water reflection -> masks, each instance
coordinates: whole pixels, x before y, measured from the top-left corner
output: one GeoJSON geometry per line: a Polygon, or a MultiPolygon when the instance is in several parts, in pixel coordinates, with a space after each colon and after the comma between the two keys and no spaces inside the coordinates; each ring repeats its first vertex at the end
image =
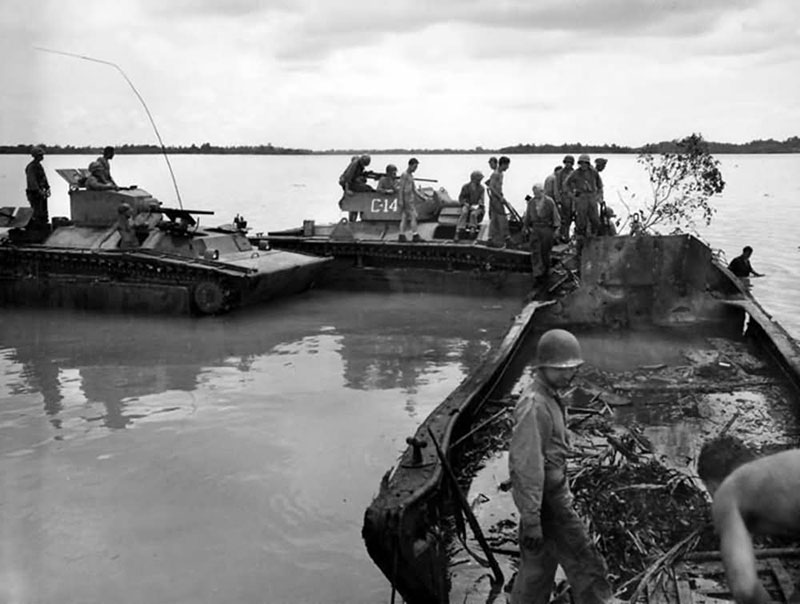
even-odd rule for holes
{"type": "MultiPolygon", "coordinates": [[[[376,295],[374,312],[359,295],[359,310],[354,314],[349,306],[329,303],[337,294],[328,293],[298,304],[275,305],[270,312],[250,312],[209,320],[128,317],[51,311],[8,310],[0,334],[0,367],[7,367],[0,381],[0,396],[41,395],[44,413],[53,427],[61,431],[80,422],[111,430],[124,429],[148,418],[164,420],[188,416],[196,412],[198,391],[232,392],[265,381],[266,392],[285,395],[313,380],[327,379],[330,388],[370,391],[400,391],[405,399],[405,411],[412,417],[416,412],[416,396],[426,382],[453,375],[454,387],[464,375],[477,366],[503,328],[516,303],[487,305],[465,300],[449,300],[440,312],[417,313],[418,307],[430,303],[430,298],[417,295],[398,298],[376,295]],[[451,319],[452,312],[468,319],[473,328],[466,334],[451,319]],[[409,325],[408,314],[416,318],[409,325]]],[[[224,396],[204,403],[222,406],[224,396]]]]}

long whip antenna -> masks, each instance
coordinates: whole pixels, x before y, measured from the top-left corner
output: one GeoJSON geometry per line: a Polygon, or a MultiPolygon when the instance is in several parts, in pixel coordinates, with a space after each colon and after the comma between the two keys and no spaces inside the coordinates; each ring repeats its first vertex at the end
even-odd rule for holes
{"type": "Polygon", "coordinates": [[[132,82],[119,65],[112,62],[78,54],[39,47],[34,47],[35,50],[61,55],[67,56],[110,66],[114,68],[121,74],[143,106],[158,140],[170,174],[180,208],[183,209],[182,200],[174,173],[164,144],[152,115],[143,98],[132,82]]]}

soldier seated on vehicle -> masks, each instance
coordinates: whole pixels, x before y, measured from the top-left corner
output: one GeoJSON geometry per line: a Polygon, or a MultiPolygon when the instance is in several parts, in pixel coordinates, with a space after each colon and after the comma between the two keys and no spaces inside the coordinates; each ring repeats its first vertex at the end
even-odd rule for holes
{"type": "Polygon", "coordinates": [[[366,183],[367,177],[365,173],[365,169],[371,162],[371,157],[366,154],[359,156],[355,156],[342,174],[339,179],[339,183],[346,195],[355,192],[369,192],[374,190],[371,186],[366,183]]]}
{"type": "Polygon", "coordinates": [[[97,161],[94,161],[89,164],[89,174],[86,178],[85,185],[88,190],[118,190],[117,184],[109,182],[105,179],[104,170],[101,164],[97,161]]]}
{"type": "Polygon", "coordinates": [[[738,439],[724,435],[705,443],[699,454],[697,471],[713,498],[712,513],[715,529],[720,539],[720,550],[731,594],[738,604],[766,604],[772,600],[758,578],[752,535],[800,535],[800,450],[792,449],[755,459],[753,453],[738,439]]]}
{"type": "Polygon", "coordinates": [[[386,194],[393,194],[397,192],[397,167],[393,164],[387,164],[385,174],[381,175],[376,186],[376,191],[386,194]]]}
{"type": "Polygon", "coordinates": [[[471,173],[469,182],[463,185],[459,195],[459,202],[461,205],[461,210],[456,227],[455,242],[464,236],[468,233],[475,234],[478,230],[478,225],[483,219],[485,211],[485,189],[481,182],[483,178],[483,174],[478,169],[471,173]]]}

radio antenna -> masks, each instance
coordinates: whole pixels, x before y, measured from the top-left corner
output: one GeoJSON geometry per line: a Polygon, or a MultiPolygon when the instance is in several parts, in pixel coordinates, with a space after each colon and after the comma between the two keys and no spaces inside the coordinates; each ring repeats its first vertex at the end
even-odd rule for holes
{"type": "Polygon", "coordinates": [[[153,117],[146,104],[142,96],[120,66],[112,62],[78,54],[39,47],[34,47],[35,50],[71,57],[110,66],[116,69],[122,76],[128,84],[144,108],[158,140],[172,180],[180,208],[183,209],[182,201],[175,176],[164,144],[153,117]]]}

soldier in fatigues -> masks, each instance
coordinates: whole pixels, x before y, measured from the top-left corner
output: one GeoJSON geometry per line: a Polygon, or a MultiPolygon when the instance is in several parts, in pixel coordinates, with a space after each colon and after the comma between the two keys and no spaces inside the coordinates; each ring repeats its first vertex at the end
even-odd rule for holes
{"type": "Polygon", "coordinates": [[[561,218],[560,235],[562,242],[568,242],[570,228],[573,218],[573,210],[572,199],[565,187],[566,180],[573,171],[574,159],[573,155],[566,155],[563,160],[563,168],[556,174],[555,185],[555,195],[554,199],[557,204],[561,218]]]}
{"type": "Polygon", "coordinates": [[[49,219],[47,198],[50,196],[50,186],[43,167],[41,163],[44,157],[44,150],[40,147],[34,147],[31,151],[32,161],[28,163],[25,169],[26,179],[26,195],[32,210],[32,216],[29,222],[30,227],[36,229],[41,229],[47,227],[49,223],[49,219]]]}
{"type": "Polygon", "coordinates": [[[551,252],[554,242],[555,235],[558,231],[560,224],[560,216],[553,199],[545,194],[543,185],[536,183],[533,187],[533,196],[527,199],[527,208],[523,218],[523,227],[528,231],[530,238],[530,245],[533,280],[537,282],[547,278],[551,265],[551,252]]]}
{"type": "Polygon", "coordinates": [[[597,188],[596,173],[591,164],[588,154],[581,154],[578,160],[578,169],[572,172],[565,181],[564,186],[574,203],[576,246],[579,257],[587,238],[598,235],[600,228],[600,221],[597,200],[597,188]]]}
{"type": "Polygon", "coordinates": [[[478,224],[482,221],[485,210],[485,191],[484,187],[481,183],[483,176],[482,172],[476,170],[471,173],[469,182],[463,185],[459,195],[459,202],[461,205],[461,211],[457,223],[455,236],[454,240],[457,241],[465,236],[469,230],[472,234],[477,234],[478,228],[478,224]]]}
{"type": "Polygon", "coordinates": [[[554,329],[543,334],[537,345],[537,374],[532,384],[519,400],[515,409],[515,423],[509,454],[512,494],[520,516],[519,535],[521,561],[511,594],[511,604],[545,604],[549,602],[557,566],[563,567],[571,586],[575,604],[604,604],[611,601],[612,595],[605,561],[592,544],[582,521],[575,511],[566,473],[568,448],[565,405],[559,396],[559,390],[567,389],[583,360],[580,346],[575,336],[566,330],[554,329]]]}

